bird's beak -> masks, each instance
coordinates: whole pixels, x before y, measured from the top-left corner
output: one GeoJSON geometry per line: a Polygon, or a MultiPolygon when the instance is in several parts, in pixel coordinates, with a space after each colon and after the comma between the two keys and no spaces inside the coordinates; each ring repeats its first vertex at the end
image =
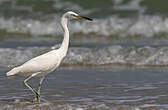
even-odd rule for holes
{"type": "Polygon", "coordinates": [[[87,20],[92,21],[93,19],[87,17],[76,15],[72,15],[75,17],[79,19],[87,20]]]}

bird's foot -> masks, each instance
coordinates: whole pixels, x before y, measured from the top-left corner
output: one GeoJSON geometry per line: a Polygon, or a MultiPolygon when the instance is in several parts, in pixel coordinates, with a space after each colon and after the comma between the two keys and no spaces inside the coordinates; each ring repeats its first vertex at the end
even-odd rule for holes
{"type": "Polygon", "coordinates": [[[36,96],[33,100],[32,102],[35,102],[40,103],[40,97],[38,96],[36,96]]]}

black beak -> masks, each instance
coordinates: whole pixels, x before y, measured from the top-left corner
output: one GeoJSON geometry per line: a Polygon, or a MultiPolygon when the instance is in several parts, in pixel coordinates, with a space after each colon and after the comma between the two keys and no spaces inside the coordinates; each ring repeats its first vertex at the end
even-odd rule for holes
{"type": "Polygon", "coordinates": [[[80,17],[86,20],[93,21],[93,19],[87,17],[81,16],[80,17]]]}
{"type": "Polygon", "coordinates": [[[75,17],[79,19],[87,20],[92,21],[93,19],[87,17],[76,15],[72,15],[75,17]]]}

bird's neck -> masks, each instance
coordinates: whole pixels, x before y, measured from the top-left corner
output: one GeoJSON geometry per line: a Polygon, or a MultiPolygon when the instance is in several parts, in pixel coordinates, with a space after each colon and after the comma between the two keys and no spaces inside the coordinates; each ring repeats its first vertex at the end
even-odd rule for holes
{"type": "Polygon", "coordinates": [[[61,21],[62,26],[64,30],[64,36],[63,41],[61,45],[60,49],[62,52],[62,54],[66,55],[68,50],[69,42],[69,31],[67,26],[68,22],[68,19],[64,18],[62,18],[61,21]]]}

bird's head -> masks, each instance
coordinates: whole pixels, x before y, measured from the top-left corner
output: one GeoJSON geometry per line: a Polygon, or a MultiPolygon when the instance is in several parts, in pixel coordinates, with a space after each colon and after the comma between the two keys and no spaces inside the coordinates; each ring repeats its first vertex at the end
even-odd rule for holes
{"type": "Polygon", "coordinates": [[[81,16],[74,12],[70,11],[69,11],[65,13],[64,16],[65,18],[70,19],[79,19],[92,21],[92,19],[87,17],[81,16]]]}

